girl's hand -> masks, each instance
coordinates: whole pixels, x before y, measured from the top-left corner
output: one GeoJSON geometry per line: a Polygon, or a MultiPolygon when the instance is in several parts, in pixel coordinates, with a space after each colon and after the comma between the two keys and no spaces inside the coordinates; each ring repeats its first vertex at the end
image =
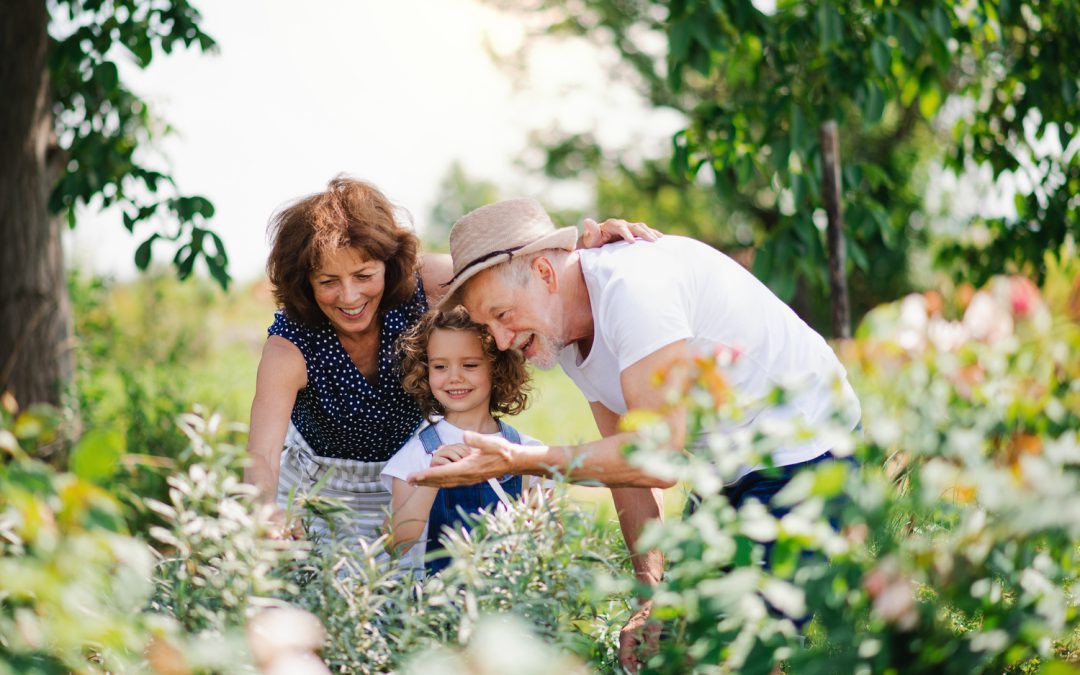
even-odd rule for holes
{"type": "Polygon", "coordinates": [[[579,242],[579,248],[595,248],[620,239],[632,242],[636,238],[648,241],[654,241],[660,238],[663,234],[643,223],[637,222],[632,223],[621,219],[610,218],[598,224],[594,219],[586,218],[583,223],[584,231],[579,242]]]}
{"type": "Polygon", "coordinates": [[[441,466],[458,461],[473,453],[473,450],[464,444],[441,445],[433,455],[431,466],[441,466]]]}

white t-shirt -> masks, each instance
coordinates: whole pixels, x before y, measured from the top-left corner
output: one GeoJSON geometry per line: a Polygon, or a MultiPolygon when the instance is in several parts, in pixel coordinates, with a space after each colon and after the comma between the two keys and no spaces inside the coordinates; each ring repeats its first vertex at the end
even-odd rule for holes
{"type": "MultiPolygon", "coordinates": [[[[839,409],[852,429],[860,418],[860,406],[844,369],[828,344],[760,281],[728,256],[694,239],[668,235],[655,242],[620,243],[578,251],[593,313],[594,339],[588,356],[583,360],[576,345],[567,346],[559,354],[559,363],[590,401],[597,401],[620,416],[627,412],[619,374],[642,358],[684,338],[693,353],[712,354],[720,347],[735,350],[739,355],[724,374],[747,412],[739,423],[727,423],[713,433],[721,433],[756,421],[797,418],[812,427],[839,409]],[[801,392],[783,407],[753,405],[780,384],[801,392]],[[837,405],[837,384],[841,401],[837,405]]],[[[778,467],[810,460],[830,449],[814,440],[776,452],[772,460],[778,467]]],[[[746,466],[736,478],[752,470],[746,466]]]]}
{"type": "MultiPolygon", "coordinates": [[[[381,473],[381,480],[388,491],[392,491],[394,477],[405,481],[407,476],[430,467],[432,456],[425,451],[419,434],[430,423],[424,422],[386,464],[381,473]]],[[[463,443],[464,430],[437,416],[434,422],[436,430],[443,444],[463,443]]],[[[423,559],[426,552],[427,528],[426,523],[420,541],[413,545],[401,560],[402,566],[412,568],[423,568],[423,559]]],[[[522,445],[545,445],[544,443],[519,431],[522,445]]]]}

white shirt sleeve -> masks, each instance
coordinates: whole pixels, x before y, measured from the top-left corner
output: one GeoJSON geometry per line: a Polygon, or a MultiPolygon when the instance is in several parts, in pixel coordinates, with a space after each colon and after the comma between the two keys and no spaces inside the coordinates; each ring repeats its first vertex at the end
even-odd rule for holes
{"type": "Polygon", "coordinates": [[[405,479],[411,474],[428,468],[431,464],[431,455],[427,454],[418,435],[413,435],[397,453],[387,462],[381,473],[381,479],[383,484],[388,491],[392,490],[393,478],[405,479]]]}

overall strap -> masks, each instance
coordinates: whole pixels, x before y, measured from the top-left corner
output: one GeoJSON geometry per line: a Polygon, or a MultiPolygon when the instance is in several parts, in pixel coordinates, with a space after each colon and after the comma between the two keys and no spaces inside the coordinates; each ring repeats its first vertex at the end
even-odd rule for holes
{"type": "Polygon", "coordinates": [[[498,422],[502,436],[507,440],[515,444],[521,444],[521,438],[519,432],[500,418],[498,422]]]}
{"type": "Polygon", "coordinates": [[[427,454],[432,454],[443,444],[434,424],[430,424],[419,432],[419,437],[427,454]]]}

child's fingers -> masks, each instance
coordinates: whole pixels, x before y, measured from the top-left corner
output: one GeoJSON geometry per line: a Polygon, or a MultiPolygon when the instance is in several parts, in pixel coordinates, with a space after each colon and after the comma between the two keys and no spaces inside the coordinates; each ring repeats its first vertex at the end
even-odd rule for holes
{"type": "Polygon", "coordinates": [[[432,466],[439,466],[460,460],[473,452],[468,446],[461,444],[454,444],[450,445],[444,445],[437,449],[432,458],[432,466]]]}

